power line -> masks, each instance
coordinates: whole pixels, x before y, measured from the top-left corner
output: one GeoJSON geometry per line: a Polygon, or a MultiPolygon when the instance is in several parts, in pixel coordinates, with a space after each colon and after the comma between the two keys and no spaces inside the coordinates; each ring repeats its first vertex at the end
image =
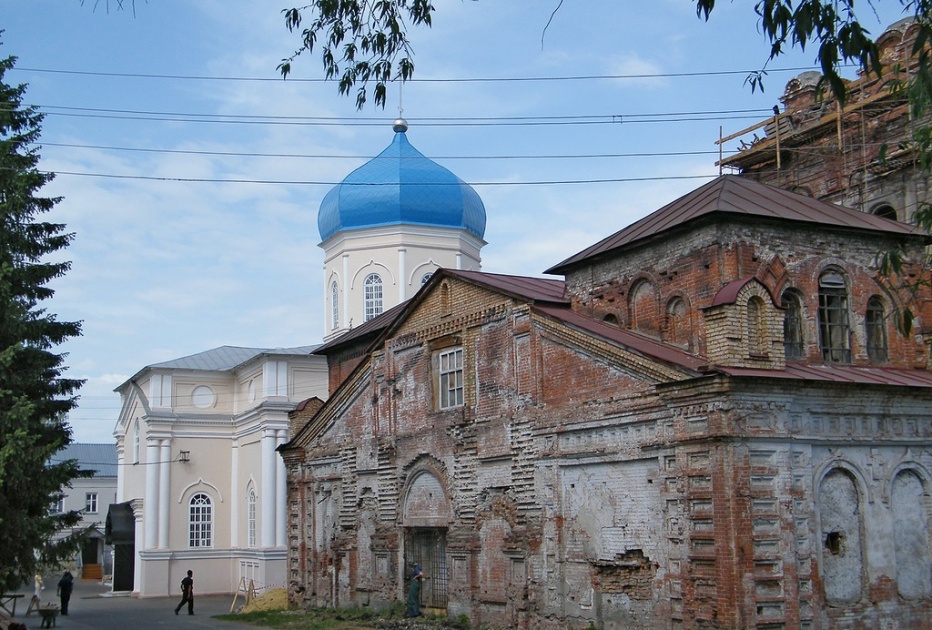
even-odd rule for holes
{"type": "MultiPolygon", "coordinates": [[[[687,122],[710,120],[760,119],[769,115],[771,111],[762,107],[753,109],[690,111],[654,113],[622,113],[583,115],[489,117],[422,117],[413,121],[416,125],[426,127],[522,126],[615,124],[687,122]]],[[[379,127],[387,125],[385,117],[324,117],[197,113],[44,105],[33,104],[47,116],[54,116],[119,120],[146,120],[166,122],[316,126],[379,127]]]]}
{"type": "MultiPolygon", "coordinates": [[[[123,175],[55,170],[57,171],[37,171],[45,174],[128,180],[137,180],[188,183],[232,183],[288,185],[302,185],[313,186],[317,185],[334,186],[342,182],[328,181],[296,180],[284,180],[200,178],[132,175],[123,175]]],[[[693,179],[705,179],[717,177],[714,173],[706,175],[698,175],[616,178],[594,179],[538,180],[519,182],[467,182],[472,186],[477,187],[481,186],[494,187],[501,186],[585,184],[680,180],[693,179]]],[[[358,186],[382,186],[391,184],[342,183],[343,185],[358,186]]],[[[431,183],[417,184],[412,182],[412,185],[436,186],[453,185],[431,183]]]]}
{"type": "MultiPolygon", "coordinates": [[[[372,155],[304,154],[246,152],[167,149],[115,146],[109,145],[91,145],[67,143],[41,142],[41,146],[101,150],[211,156],[228,157],[241,157],[313,159],[336,159],[369,160],[372,155]]],[[[487,155],[431,156],[432,160],[518,160],[557,159],[599,159],[622,158],[661,157],[705,155],[719,155],[717,150],[701,151],[643,152],[600,154],[564,154],[542,155],[487,155]]],[[[402,157],[401,159],[418,159],[402,157]]]]}
{"type": "MultiPolygon", "coordinates": [[[[456,122],[418,122],[418,126],[429,127],[530,126],[576,126],[687,122],[715,120],[737,120],[760,119],[761,115],[749,114],[730,114],[705,117],[693,116],[670,118],[632,119],[626,116],[616,115],[593,117],[566,117],[562,119],[549,119],[542,117],[535,119],[502,119],[497,121],[473,119],[456,122]]],[[[381,127],[387,125],[383,119],[377,122],[357,121],[313,121],[262,119],[206,118],[206,115],[194,114],[189,117],[173,117],[169,115],[125,115],[61,112],[44,112],[46,116],[119,120],[172,122],[177,123],[201,123],[246,125],[344,127],[381,127]]]]}
{"type": "MultiPolygon", "coordinates": [[[[752,70],[736,70],[666,73],[599,74],[568,76],[500,77],[430,78],[409,78],[406,83],[451,83],[546,82],[550,81],[561,82],[603,80],[619,80],[705,77],[716,76],[752,75],[760,72],[760,67],[752,70]]],[[[291,76],[287,79],[280,77],[249,77],[161,74],[68,70],[43,68],[13,67],[15,71],[69,75],[143,79],[256,82],[328,83],[334,80],[323,78],[299,78],[291,76]]],[[[810,71],[818,68],[814,66],[771,68],[766,69],[767,74],[810,71]]]]}
{"type": "MultiPolygon", "coordinates": [[[[633,113],[589,114],[591,115],[517,116],[419,117],[411,121],[417,124],[432,123],[526,121],[602,120],[609,119],[619,123],[629,120],[692,116],[717,116],[738,114],[759,117],[768,117],[773,110],[766,108],[752,108],[750,109],[739,109],[633,113]]],[[[295,116],[272,115],[196,113],[69,106],[33,104],[32,106],[45,110],[54,109],[81,112],[162,116],[178,116],[212,118],[223,120],[233,119],[314,122],[339,122],[351,124],[361,121],[387,125],[386,117],[295,116]]],[[[11,111],[10,107],[0,106],[0,110],[11,111]]]]}

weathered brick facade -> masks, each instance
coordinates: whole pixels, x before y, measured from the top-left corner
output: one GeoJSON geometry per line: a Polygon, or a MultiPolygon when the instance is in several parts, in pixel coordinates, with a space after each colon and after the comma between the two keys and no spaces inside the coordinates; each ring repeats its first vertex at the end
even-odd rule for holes
{"type": "Polygon", "coordinates": [[[685,202],[658,211],[661,227],[633,236],[638,224],[554,268],[566,281],[442,270],[373,337],[351,338],[324,348],[340,380],[326,404],[283,450],[289,478],[291,596],[305,606],[384,606],[404,598],[406,566],[417,559],[427,575],[422,600],[454,617],[465,613],[478,628],[759,628],[929,627],[932,616],[932,448],[932,379],[921,321],[907,337],[895,331],[891,318],[871,319],[868,304],[882,304],[888,314],[906,299],[881,279],[873,265],[877,250],[896,244],[918,254],[926,241],[895,224],[814,202],[786,192],[724,178],[695,193],[727,197],[735,184],[741,200],[684,217],[672,211],[694,207],[685,202]],[[799,355],[787,356],[785,321],[790,312],[799,313],[799,355]],[[828,214],[793,221],[779,203],[806,211],[822,210],[828,214]],[[845,359],[825,353],[833,338],[843,340],[845,359]],[[788,309],[785,296],[797,296],[798,310],[788,309]],[[882,331],[886,355],[876,353],[882,331]]]}

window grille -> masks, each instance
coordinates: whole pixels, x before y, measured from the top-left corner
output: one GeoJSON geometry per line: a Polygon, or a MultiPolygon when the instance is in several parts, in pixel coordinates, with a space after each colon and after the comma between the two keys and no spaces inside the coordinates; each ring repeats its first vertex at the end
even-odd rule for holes
{"type": "Polygon", "coordinates": [[[821,352],[824,360],[837,363],[851,363],[850,334],[847,291],[844,278],[838,272],[828,272],[821,277],[819,283],[819,323],[821,352]]]}

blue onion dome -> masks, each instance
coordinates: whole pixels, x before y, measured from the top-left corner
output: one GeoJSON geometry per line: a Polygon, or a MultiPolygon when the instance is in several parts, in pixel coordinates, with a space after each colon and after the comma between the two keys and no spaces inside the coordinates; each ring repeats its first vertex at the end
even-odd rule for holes
{"type": "Polygon", "coordinates": [[[406,137],[407,124],[402,118],[394,122],[395,135],[391,144],[377,156],[352,172],[339,184],[329,191],[321,203],[318,215],[318,226],[322,242],[341,231],[397,224],[410,224],[463,229],[483,239],[486,222],[486,214],[483,202],[475,190],[447,169],[426,157],[411,145],[406,137]]]}

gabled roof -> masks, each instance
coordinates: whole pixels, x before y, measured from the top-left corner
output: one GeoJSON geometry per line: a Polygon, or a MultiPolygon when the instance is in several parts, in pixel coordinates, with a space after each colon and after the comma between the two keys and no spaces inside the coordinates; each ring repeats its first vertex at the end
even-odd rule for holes
{"type": "Polygon", "coordinates": [[[458,278],[474,284],[480,285],[510,296],[533,302],[551,302],[565,304],[570,304],[565,295],[565,283],[561,280],[523,276],[519,276],[472,271],[456,270],[443,270],[445,275],[458,278]]]}
{"type": "Polygon", "coordinates": [[[565,295],[565,283],[561,280],[527,277],[440,268],[414,297],[397,305],[316,349],[315,354],[324,354],[336,347],[368,337],[375,340],[397,320],[402,318],[408,307],[418,303],[418,297],[427,293],[429,287],[439,282],[441,277],[455,277],[471,283],[480,285],[516,298],[533,302],[554,302],[570,304],[565,295]]]}
{"type": "Polygon", "coordinates": [[[78,460],[79,469],[96,471],[93,477],[117,477],[118,464],[116,443],[71,443],[50,457],[50,463],[57,464],[71,459],[78,460]]]}
{"type": "Polygon", "coordinates": [[[929,235],[915,227],[878,216],[811,198],[734,175],[719,177],[597,243],[550,268],[545,273],[562,274],[568,269],[586,260],[682,226],[697,219],[717,213],[726,215],[765,218],[816,224],[833,227],[880,232],[892,235],[917,236],[929,239],[929,235]]]}

